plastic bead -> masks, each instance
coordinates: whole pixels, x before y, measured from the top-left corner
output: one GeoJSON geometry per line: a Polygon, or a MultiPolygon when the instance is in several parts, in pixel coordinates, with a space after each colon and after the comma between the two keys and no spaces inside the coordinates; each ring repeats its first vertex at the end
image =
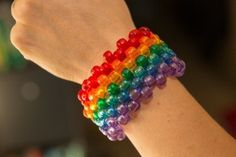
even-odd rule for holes
{"type": "Polygon", "coordinates": [[[135,60],[134,58],[126,58],[124,61],[124,66],[129,69],[131,70],[135,69],[136,65],[135,60]]]}
{"type": "Polygon", "coordinates": [[[124,50],[120,49],[117,49],[114,53],[114,57],[119,60],[122,61],[126,58],[126,54],[125,54],[124,50]]]}
{"type": "Polygon", "coordinates": [[[122,77],[121,76],[118,72],[114,71],[112,71],[110,75],[109,73],[109,78],[111,82],[118,83],[120,83],[122,81],[122,77]]]}
{"type": "Polygon", "coordinates": [[[131,85],[132,88],[140,88],[142,84],[142,80],[139,78],[137,77],[133,79],[131,85]]]}
{"type": "Polygon", "coordinates": [[[158,44],[151,46],[150,48],[150,52],[160,56],[160,55],[163,53],[162,48],[160,44],[156,45],[158,44]]]}
{"type": "Polygon", "coordinates": [[[115,95],[119,94],[120,90],[119,86],[117,84],[113,83],[111,83],[108,87],[108,93],[111,95],[115,95]]]}
{"type": "Polygon", "coordinates": [[[136,54],[137,49],[134,47],[130,47],[126,50],[125,51],[126,56],[132,56],[135,52],[136,54]]]}
{"type": "Polygon", "coordinates": [[[124,91],[122,92],[118,95],[119,102],[125,103],[129,101],[130,100],[129,93],[124,91]]]}
{"type": "Polygon", "coordinates": [[[118,40],[116,44],[118,48],[123,49],[123,50],[128,48],[129,45],[127,40],[123,38],[122,38],[118,40]]]}
{"type": "Polygon", "coordinates": [[[133,37],[134,38],[130,38],[128,41],[129,45],[135,47],[136,48],[140,45],[139,41],[139,37],[133,37]]]}
{"type": "Polygon", "coordinates": [[[88,95],[86,91],[80,90],[78,93],[78,99],[83,102],[90,100],[88,99],[88,95]]]}
{"type": "Polygon", "coordinates": [[[148,56],[150,53],[149,47],[145,45],[140,45],[140,47],[138,49],[141,55],[148,56]]]}
{"type": "Polygon", "coordinates": [[[146,73],[145,69],[141,66],[137,66],[134,70],[134,73],[135,77],[142,78],[146,75],[146,73]]]}
{"type": "Polygon", "coordinates": [[[119,88],[120,86],[121,91],[125,91],[129,89],[131,86],[131,81],[125,80],[124,80],[120,83],[119,88]]]}
{"type": "Polygon", "coordinates": [[[107,115],[110,117],[114,117],[117,116],[117,111],[115,109],[111,108],[110,107],[107,111],[107,115]]]}
{"type": "Polygon", "coordinates": [[[114,57],[112,52],[110,51],[106,51],[106,53],[105,51],[103,55],[107,62],[109,63],[113,62],[115,58],[114,57]]]}
{"type": "Polygon", "coordinates": [[[149,63],[155,65],[157,65],[161,63],[162,61],[162,59],[157,55],[153,53],[151,54],[150,55],[148,58],[149,63]]]}
{"type": "Polygon", "coordinates": [[[139,38],[143,35],[142,34],[139,30],[135,29],[133,30],[129,33],[129,38],[135,38],[135,37],[139,38]]]}
{"type": "Polygon", "coordinates": [[[122,62],[117,59],[113,61],[112,64],[111,64],[114,70],[119,73],[124,69],[124,64],[123,66],[122,62]]]}
{"type": "Polygon", "coordinates": [[[107,86],[110,82],[109,77],[105,75],[100,75],[97,79],[97,81],[100,85],[105,86],[107,86]]]}
{"type": "Polygon", "coordinates": [[[98,88],[95,93],[96,97],[100,98],[104,98],[106,95],[106,88],[103,86],[102,86],[98,88]]]}
{"type": "Polygon", "coordinates": [[[105,75],[109,75],[113,69],[113,68],[110,64],[106,63],[104,63],[101,65],[103,68],[103,72],[105,75]]]}
{"type": "Polygon", "coordinates": [[[140,103],[136,101],[131,101],[128,105],[129,110],[132,112],[133,112],[137,111],[140,107],[140,103]]]}
{"type": "Polygon", "coordinates": [[[105,100],[105,99],[100,98],[99,100],[98,98],[97,105],[99,109],[105,109],[109,106],[108,105],[105,100]]]}
{"type": "Polygon", "coordinates": [[[142,55],[138,56],[138,58],[136,60],[136,64],[139,66],[146,67],[148,65],[148,61],[147,57],[146,57],[142,55]]]}
{"type": "Polygon", "coordinates": [[[106,101],[108,105],[115,107],[118,105],[119,101],[117,97],[115,96],[110,96],[108,97],[107,97],[106,101]]]}
{"type": "Polygon", "coordinates": [[[141,95],[140,91],[136,89],[132,89],[134,90],[130,91],[130,95],[129,93],[131,99],[136,101],[137,99],[138,101],[141,95]]]}
{"type": "Polygon", "coordinates": [[[125,68],[122,72],[122,75],[125,80],[132,80],[134,76],[133,74],[129,69],[125,68]]]}

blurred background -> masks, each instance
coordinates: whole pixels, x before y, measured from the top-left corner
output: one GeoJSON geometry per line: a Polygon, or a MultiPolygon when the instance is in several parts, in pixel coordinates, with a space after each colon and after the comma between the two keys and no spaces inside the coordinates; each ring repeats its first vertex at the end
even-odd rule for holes
{"type": "MultiPolygon", "coordinates": [[[[10,14],[10,10],[11,0],[0,0],[0,156],[3,157],[113,157],[122,157],[127,156],[138,157],[139,155],[128,139],[122,142],[110,142],[99,132],[96,126],[81,116],[82,108],[76,98],[77,91],[80,87],[75,84],[61,80],[49,74],[32,63],[25,61],[21,55],[14,49],[9,40],[9,31],[14,22],[10,14]]],[[[148,26],[170,45],[187,64],[187,69],[186,74],[181,81],[195,98],[200,102],[210,115],[228,131],[232,136],[236,137],[236,28],[236,0],[184,0],[180,1],[168,0],[126,0],[135,22],[136,26],[148,26]]]]}

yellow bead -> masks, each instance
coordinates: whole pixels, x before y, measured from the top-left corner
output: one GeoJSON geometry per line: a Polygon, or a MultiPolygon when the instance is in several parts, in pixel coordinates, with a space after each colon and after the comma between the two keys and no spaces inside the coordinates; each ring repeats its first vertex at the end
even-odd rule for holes
{"type": "Polygon", "coordinates": [[[149,47],[147,45],[141,44],[138,49],[139,50],[141,55],[143,55],[148,56],[150,53],[149,47]]]}
{"type": "Polygon", "coordinates": [[[113,61],[111,65],[112,65],[113,68],[116,72],[121,73],[123,71],[124,67],[123,63],[117,59],[113,61]]]}
{"type": "Polygon", "coordinates": [[[140,38],[139,41],[141,44],[145,44],[149,38],[146,36],[144,36],[140,38]]]}
{"type": "Polygon", "coordinates": [[[96,104],[92,103],[90,106],[90,110],[93,111],[97,110],[97,104],[95,103],[96,104]]]}
{"type": "Polygon", "coordinates": [[[131,58],[129,57],[127,58],[123,61],[126,68],[130,69],[131,70],[135,69],[136,65],[137,67],[135,60],[135,58],[131,58]]]}
{"type": "MultiPolygon", "coordinates": [[[[103,98],[107,95],[106,90],[106,86],[102,86],[98,88],[95,94],[98,98],[103,98]]],[[[109,82],[110,82],[110,81],[109,80],[109,82]]]]}
{"type": "Polygon", "coordinates": [[[112,71],[109,75],[109,77],[110,81],[116,83],[120,83],[122,81],[122,77],[118,72],[114,71],[112,71]]]}

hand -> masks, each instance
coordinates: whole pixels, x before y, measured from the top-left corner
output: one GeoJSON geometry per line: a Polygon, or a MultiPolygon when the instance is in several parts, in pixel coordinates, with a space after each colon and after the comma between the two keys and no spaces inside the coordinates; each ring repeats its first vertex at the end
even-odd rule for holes
{"type": "Polygon", "coordinates": [[[105,50],[109,49],[113,50],[116,40],[121,37],[126,37],[129,31],[134,28],[127,6],[123,0],[49,0],[15,0],[12,6],[12,14],[16,22],[16,23],[11,32],[11,40],[15,47],[22,53],[25,58],[34,62],[40,66],[58,77],[79,83],[84,79],[88,77],[89,72],[93,65],[100,64],[102,63],[102,55],[105,50]]]}

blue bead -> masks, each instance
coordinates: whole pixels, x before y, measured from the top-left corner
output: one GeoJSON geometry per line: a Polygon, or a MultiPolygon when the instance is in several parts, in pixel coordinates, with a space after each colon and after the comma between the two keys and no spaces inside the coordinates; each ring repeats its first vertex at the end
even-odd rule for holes
{"type": "Polygon", "coordinates": [[[134,73],[135,77],[140,78],[141,78],[141,79],[147,75],[146,71],[142,66],[138,66],[134,69],[134,73]]]}
{"type": "Polygon", "coordinates": [[[157,67],[153,65],[149,65],[147,68],[147,71],[149,75],[156,76],[157,72],[157,67]]]}
{"type": "Polygon", "coordinates": [[[107,111],[107,115],[110,117],[116,117],[118,114],[114,108],[109,108],[107,111]]]}
{"type": "Polygon", "coordinates": [[[155,65],[157,65],[161,63],[162,61],[162,59],[157,55],[153,53],[151,55],[150,53],[149,59],[149,63],[155,65]]]}
{"type": "Polygon", "coordinates": [[[111,96],[113,95],[109,96],[106,100],[107,104],[109,104],[109,105],[114,107],[118,105],[119,103],[119,99],[115,96],[111,96]]]}
{"type": "Polygon", "coordinates": [[[130,100],[129,93],[126,91],[124,91],[120,93],[118,97],[119,101],[122,103],[124,103],[130,100]]]}
{"type": "Polygon", "coordinates": [[[131,84],[131,87],[134,88],[139,88],[142,84],[142,80],[139,78],[134,78],[131,84]]]}

